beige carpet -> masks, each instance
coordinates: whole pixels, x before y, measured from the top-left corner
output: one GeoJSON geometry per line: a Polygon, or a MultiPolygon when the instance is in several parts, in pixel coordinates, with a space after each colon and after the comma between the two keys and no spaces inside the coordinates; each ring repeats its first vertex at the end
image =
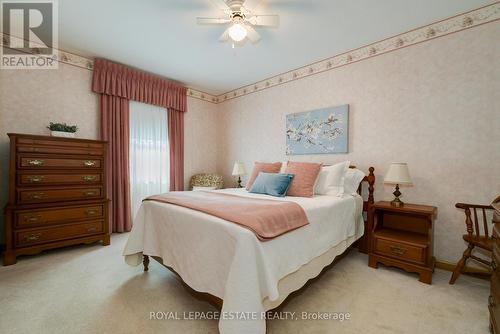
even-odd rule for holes
{"type": "MultiPolygon", "coordinates": [[[[149,312],[168,312],[215,311],[208,303],[196,300],[186,292],[174,276],[153,260],[148,273],[143,273],[142,267],[130,267],[124,263],[121,254],[127,235],[113,235],[111,246],[105,247],[98,245],[79,246],[47,252],[37,256],[21,257],[16,265],[0,268],[0,333],[217,333],[217,322],[213,320],[149,320],[149,312]]],[[[341,322],[332,320],[268,320],[268,333],[488,333],[488,318],[487,301],[489,286],[487,281],[461,275],[455,286],[447,285],[450,273],[436,269],[431,286],[418,282],[416,275],[382,267],[377,270],[367,267],[367,256],[353,250],[334,267],[287,304],[282,311],[297,312],[349,312],[352,319],[341,322]]]]}

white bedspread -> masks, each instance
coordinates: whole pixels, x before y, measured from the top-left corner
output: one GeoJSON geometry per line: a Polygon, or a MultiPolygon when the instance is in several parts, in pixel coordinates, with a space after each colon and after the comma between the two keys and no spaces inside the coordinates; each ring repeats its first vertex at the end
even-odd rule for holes
{"type": "Polygon", "coordinates": [[[165,265],[173,268],[189,286],[200,292],[207,292],[224,300],[219,329],[222,334],[237,333],[250,334],[265,333],[265,319],[259,315],[265,311],[261,301],[267,297],[271,300],[275,300],[279,297],[278,288],[279,280],[348,238],[362,235],[362,231],[356,230],[363,227],[362,220],[362,199],[358,196],[340,198],[331,196],[316,196],[312,198],[291,197],[277,198],[265,195],[252,194],[243,189],[225,189],[219,191],[240,196],[255,197],[296,202],[304,208],[310,224],[266,242],[260,242],[252,232],[235,224],[213,216],[183,207],[151,201],[143,202],[135,219],[133,228],[123,253],[127,263],[134,266],[142,263],[142,254],[161,257],[165,265]],[[249,312],[254,315],[258,315],[256,320],[237,320],[233,318],[242,314],[241,312],[249,312]]]}

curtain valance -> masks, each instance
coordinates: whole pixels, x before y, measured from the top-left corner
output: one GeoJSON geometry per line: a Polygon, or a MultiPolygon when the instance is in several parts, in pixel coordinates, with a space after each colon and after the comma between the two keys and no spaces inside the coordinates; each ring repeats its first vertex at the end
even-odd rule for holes
{"type": "Polygon", "coordinates": [[[95,59],[92,84],[92,91],[101,94],[110,95],[137,101],[183,112],[187,111],[187,88],[173,82],[141,71],[119,64],[102,59],[95,59]]]}

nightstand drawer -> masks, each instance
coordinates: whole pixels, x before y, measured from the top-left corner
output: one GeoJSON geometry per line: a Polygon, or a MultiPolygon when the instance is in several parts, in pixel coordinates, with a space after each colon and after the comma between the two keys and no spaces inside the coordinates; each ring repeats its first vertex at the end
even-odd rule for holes
{"type": "Polygon", "coordinates": [[[412,204],[406,204],[400,207],[393,207],[390,202],[384,201],[380,201],[373,204],[372,208],[373,226],[371,236],[371,249],[369,255],[368,265],[373,268],[377,268],[379,263],[389,266],[397,267],[403,269],[408,272],[415,272],[419,274],[419,280],[424,283],[431,284],[435,261],[433,255],[433,237],[434,221],[437,212],[437,208],[432,206],[412,204]]]}
{"type": "Polygon", "coordinates": [[[414,262],[420,264],[425,264],[426,255],[425,248],[418,247],[383,239],[375,238],[374,243],[374,252],[382,255],[389,256],[394,258],[406,260],[414,262]]]}

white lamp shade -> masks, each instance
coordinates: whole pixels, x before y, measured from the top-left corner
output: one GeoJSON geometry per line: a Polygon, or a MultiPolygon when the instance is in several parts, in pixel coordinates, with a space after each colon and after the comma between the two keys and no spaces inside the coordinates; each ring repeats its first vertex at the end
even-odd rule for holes
{"type": "Polygon", "coordinates": [[[245,167],[243,163],[239,162],[235,162],[233,168],[232,175],[234,176],[238,176],[245,175],[246,173],[245,167]]]}
{"type": "Polygon", "coordinates": [[[388,171],[384,179],[384,183],[393,184],[408,185],[412,185],[412,180],[410,176],[408,167],[407,163],[391,163],[388,171]]]}

